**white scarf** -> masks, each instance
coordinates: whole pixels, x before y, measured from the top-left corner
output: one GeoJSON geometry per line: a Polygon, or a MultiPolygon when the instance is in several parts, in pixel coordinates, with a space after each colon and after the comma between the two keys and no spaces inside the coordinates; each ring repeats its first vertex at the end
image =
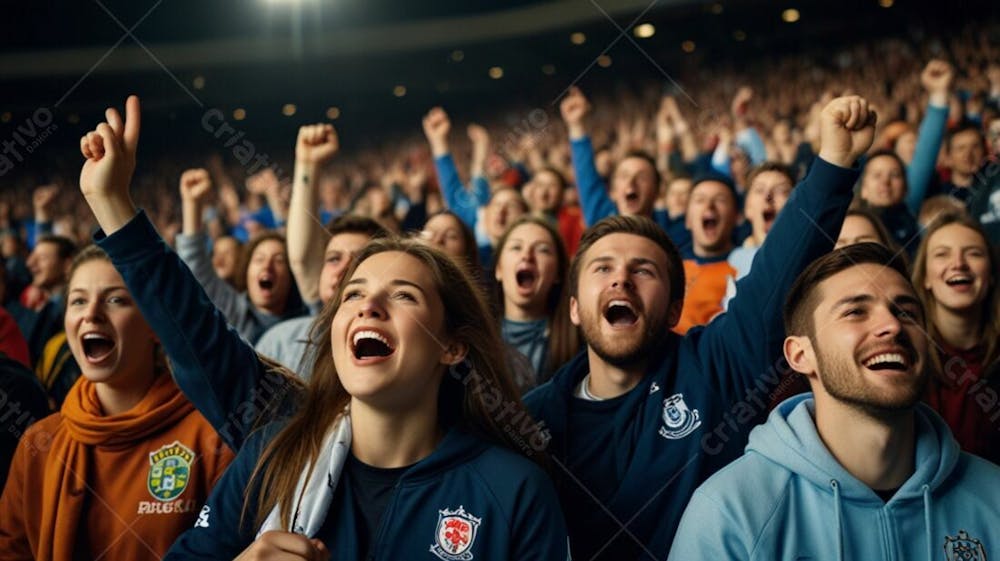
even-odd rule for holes
{"type": "MultiPolygon", "coordinates": [[[[297,483],[295,493],[296,500],[291,522],[291,531],[309,537],[315,537],[326,519],[336,486],[351,448],[351,424],[349,414],[345,411],[324,438],[320,452],[310,474],[310,465],[304,466],[297,483]]],[[[270,512],[258,532],[257,537],[270,530],[286,530],[280,523],[280,502],[270,512]]]]}

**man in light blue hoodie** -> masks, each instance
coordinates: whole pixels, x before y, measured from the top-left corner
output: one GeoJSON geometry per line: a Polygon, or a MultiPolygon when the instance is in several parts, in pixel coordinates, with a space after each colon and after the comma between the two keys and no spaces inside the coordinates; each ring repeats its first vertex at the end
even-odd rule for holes
{"type": "Polygon", "coordinates": [[[927,336],[923,329],[923,310],[909,281],[903,259],[876,244],[864,243],[834,251],[811,264],[799,277],[789,292],[784,315],[787,336],[783,349],[790,366],[807,377],[814,393],[793,397],[775,408],[767,422],[752,431],[745,455],[707,480],[695,493],[684,514],[670,552],[669,560],[793,560],[810,559],[977,560],[1000,558],[1000,468],[960,450],[944,421],[919,401],[927,376],[927,336]]]}

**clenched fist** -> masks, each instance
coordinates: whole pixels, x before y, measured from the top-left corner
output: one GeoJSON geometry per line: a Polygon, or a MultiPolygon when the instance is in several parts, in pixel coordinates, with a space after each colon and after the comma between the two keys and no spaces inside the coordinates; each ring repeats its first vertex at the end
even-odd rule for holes
{"type": "Polygon", "coordinates": [[[923,86],[929,93],[931,102],[939,106],[946,106],[954,77],[954,73],[951,65],[943,60],[935,59],[931,59],[921,74],[921,82],[923,86]]]}
{"type": "Polygon", "coordinates": [[[448,146],[447,137],[450,131],[451,123],[447,113],[440,107],[435,107],[430,110],[423,120],[423,129],[435,157],[441,156],[448,153],[448,146]]]}
{"type": "Polygon", "coordinates": [[[590,105],[587,99],[578,87],[572,86],[566,96],[560,103],[560,111],[563,119],[569,131],[570,137],[572,139],[583,137],[586,133],[583,122],[590,109],[590,105]]]}
{"type": "Polygon", "coordinates": [[[180,194],[183,202],[189,202],[200,203],[204,202],[211,190],[212,185],[210,177],[208,173],[205,169],[198,168],[196,169],[190,169],[183,172],[180,181],[180,194]]]}
{"type": "Polygon", "coordinates": [[[877,116],[875,110],[870,107],[867,100],[859,96],[847,96],[834,99],[825,106],[820,115],[820,148],[819,157],[832,164],[844,167],[852,167],[859,157],[865,153],[873,143],[877,116]]]}
{"type": "Polygon", "coordinates": [[[333,126],[329,124],[315,124],[300,127],[297,139],[295,152],[296,162],[303,164],[320,165],[330,160],[339,149],[339,139],[333,126]]]}

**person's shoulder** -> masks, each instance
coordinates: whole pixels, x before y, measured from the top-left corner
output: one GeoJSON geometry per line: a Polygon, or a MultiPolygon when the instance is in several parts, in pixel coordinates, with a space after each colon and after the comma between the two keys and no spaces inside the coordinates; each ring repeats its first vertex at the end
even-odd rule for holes
{"type": "Polygon", "coordinates": [[[793,476],[792,472],[778,465],[758,453],[747,453],[730,463],[710,477],[696,490],[696,494],[716,504],[721,509],[727,512],[732,518],[749,522],[755,520],[761,521],[787,493],[793,476]]]}
{"type": "Polygon", "coordinates": [[[975,490],[976,494],[985,493],[991,494],[996,499],[1000,500],[1000,466],[978,456],[961,451],[957,468],[952,475],[958,477],[954,480],[956,485],[975,490]]]}
{"type": "MultiPolygon", "coordinates": [[[[491,494],[503,503],[511,504],[525,494],[536,494],[542,487],[551,485],[551,480],[545,470],[527,457],[511,449],[496,444],[486,447],[482,452],[469,462],[468,467],[477,474],[482,485],[489,489],[491,494]]],[[[532,446],[530,434],[523,444],[526,448],[532,446]]],[[[534,443],[537,449],[543,449],[547,441],[534,443]]]]}

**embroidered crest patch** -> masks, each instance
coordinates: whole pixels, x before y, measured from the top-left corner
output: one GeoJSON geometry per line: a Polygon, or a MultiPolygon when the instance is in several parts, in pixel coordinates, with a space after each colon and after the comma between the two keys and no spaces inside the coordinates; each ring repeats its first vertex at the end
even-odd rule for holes
{"type": "Polygon", "coordinates": [[[662,415],[664,426],[659,429],[660,436],[669,439],[680,439],[689,435],[701,425],[700,416],[697,409],[689,409],[683,398],[683,394],[676,394],[665,399],[662,415]]]}
{"type": "Polygon", "coordinates": [[[957,537],[946,536],[944,547],[947,561],[987,561],[987,555],[984,546],[981,541],[975,538],[971,538],[965,530],[959,530],[957,537]]]}
{"type": "Polygon", "coordinates": [[[439,509],[439,517],[435,535],[435,543],[430,547],[430,551],[444,561],[471,561],[474,556],[470,551],[474,543],[482,519],[476,517],[465,511],[463,506],[459,506],[457,510],[439,509]]]}
{"type": "Polygon", "coordinates": [[[182,494],[186,487],[190,476],[190,469],[195,455],[192,450],[177,441],[164,446],[150,454],[150,468],[147,481],[147,488],[153,497],[163,502],[172,501],[182,494]]]}

